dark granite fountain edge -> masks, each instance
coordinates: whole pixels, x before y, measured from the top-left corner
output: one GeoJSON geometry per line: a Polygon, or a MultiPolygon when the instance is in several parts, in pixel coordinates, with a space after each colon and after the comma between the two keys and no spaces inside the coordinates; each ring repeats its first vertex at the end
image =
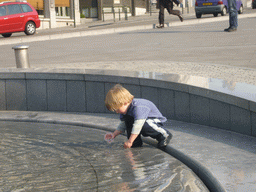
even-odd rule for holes
{"type": "MultiPolygon", "coordinates": [[[[142,97],[153,101],[167,118],[187,122],[215,127],[240,133],[247,135],[256,136],[256,102],[248,99],[239,97],[207,88],[209,80],[208,78],[190,76],[184,76],[176,74],[150,73],[144,72],[95,70],[73,69],[13,69],[0,69],[0,92],[1,90],[0,110],[46,111],[86,112],[109,113],[104,106],[104,99],[107,92],[114,84],[120,83],[127,88],[137,97],[142,97]],[[197,81],[199,80],[199,84],[193,83],[190,86],[191,79],[197,81]]],[[[256,94],[256,87],[253,86],[252,92],[244,95],[249,95],[256,94]]]]}

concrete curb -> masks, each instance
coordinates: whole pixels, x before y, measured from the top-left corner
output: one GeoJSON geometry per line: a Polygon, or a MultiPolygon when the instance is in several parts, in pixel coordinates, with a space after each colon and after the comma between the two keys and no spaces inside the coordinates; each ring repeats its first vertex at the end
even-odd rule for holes
{"type": "MultiPolygon", "coordinates": [[[[141,25],[128,27],[121,27],[105,29],[96,30],[84,31],[75,32],[58,34],[54,34],[38,36],[35,36],[28,38],[3,39],[0,43],[0,45],[5,45],[22,43],[26,43],[38,41],[56,40],[61,39],[90,36],[102,35],[118,33],[133,31],[137,30],[154,29],[156,24],[151,24],[145,25],[141,25]]],[[[170,23],[167,23],[167,26],[178,26],[193,25],[207,23],[213,22],[217,22],[229,20],[229,16],[226,16],[222,17],[198,19],[185,20],[184,22],[180,22],[178,21],[170,23]]],[[[238,15],[238,19],[249,18],[256,17],[256,13],[251,13],[249,14],[238,15]]]]}

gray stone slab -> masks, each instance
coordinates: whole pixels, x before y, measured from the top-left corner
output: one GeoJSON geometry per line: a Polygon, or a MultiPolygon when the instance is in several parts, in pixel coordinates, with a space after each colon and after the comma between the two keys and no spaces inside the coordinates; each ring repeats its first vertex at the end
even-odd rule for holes
{"type": "MultiPolygon", "coordinates": [[[[88,74],[84,75],[84,79],[87,81],[94,81],[101,82],[118,83],[123,83],[139,85],[139,79],[135,78],[119,76],[119,73],[123,72],[121,71],[120,71],[111,72],[114,74],[110,75],[94,75],[88,74]]],[[[103,73],[105,73],[104,71],[103,73]]]]}
{"type": "Polygon", "coordinates": [[[121,84],[133,95],[134,95],[135,98],[141,98],[141,90],[140,86],[128,84],[121,84]]]}
{"type": "Polygon", "coordinates": [[[175,117],[175,104],[174,95],[174,91],[173,91],[166,89],[159,89],[159,109],[162,114],[169,119],[174,119],[175,117]]]}
{"type": "Polygon", "coordinates": [[[6,91],[5,80],[0,80],[0,110],[6,110],[6,91]]]}
{"type": "Polygon", "coordinates": [[[256,113],[252,112],[251,114],[252,124],[252,136],[256,137],[256,113]]]}
{"type": "Polygon", "coordinates": [[[189,122],[190,122],[191,118],[190,117],[190,109],[189,102],[190,102],[189,98],[189,94],[187,93],[175,91],[175,119],[180,121],[189,122]]]}
{"type": "Polygon", "coordinates": [[[87,84],[83,81],[67,81],[67,111],[70,112],[86,112],[86,89],[85,84],[87,84]]]}
{"type": "Polygon", "coordinates": [[[240,108],[239,108],[235,106],[231,106],[230,112],[231,116],[231,131],[233,131],[247,135],[251,135],[252,133],[251,121],[250,112],[247,110],[240,108]]]}
{"type": "Polygon", "coordinates": [[[256,102],[249,101],[251,102],[249,102],[250,108],[250,110],[254,112],[256,112],[256,102]]]}
{"type": "Polygon", "coordinates": [[[210,126],[215,127],[221,128],[223,129],[230,130],[231,125],[230,122],[230,105],[225,103],[210,99],[210,126]]]}
{"type": "Polygon", "coordinates": [[[204,125],[210,125],[210,103],[209,99],[204,97],[192,95],[190,95],[190,104],[191,122],[194,123],[204,125]]]}
{"type": "Polygon", "coordinates": [[[176,82],[179,77],[179,75],[177,74],[172,74],[171,74],[169,79],[168,77],[169,82],[165,81],[166,80],[166,76],[164,79],[161,79],[161,77],[158,77],[158,80],[154,80],[154,77],[149,77],[153,79],[140,79],[140,85],[147,86],[157,87],[162,88],[174,90],[178,91],[187,92],[189,91],[189,86],[181,83],[176,83],[176,82]],[[172,82],[173,81],[175,82],[172,82]]]}
{"type": "Polygon", "coordinates": [[[141,97],[145,99],[147,99],[151,101],[158,107],[159,107],[159,97],[158,88],[143,86],[141,86],[141,97]]]}
{"type": "Polygon", "coordinates": [[[25,73],[17,72],[7,72],[3,73],[0,73],[0,79],[25,79],[25,73]]]}
{"type": "Polygon", "coordinates": [[[218,92],[216,91],[203,88],[196,87],[192,86],[189,86],[189,93],[200,96],[223,102],[230,104],[235,105],[242,108],[247,109],[248,109],[249,105],[248,104],[249,100],[248,102],[246,99],[244,99],[237,97],[224,93],[218,92]]]}
{"type": "Polygon", "coordinates": [[[26,91],[26,84],[25,80],[6,80],[6,94],[7,110],[27,110],[26,91]]]}
{"type": "Polygon", "coordinates": [[[105,99],[105,87],[104,83],[96,82],[86,82],[86,93],[87,111],[90,112],[105,112],[105,110],[106,110],[104,101],[105,99]]]}
{"type": "Polygon", "coordinates": [[[28,110],[33,111],[47,111],[47,93],[46,80],[28,80],[26,81],[27,85],[27,104],[28,110]]]}
{"type": "Polygon", "coordinates": [[[51,111],[66,111],[67,107],[66,109],[67,103],[66,104],[67,99],[66,83],[65,81],[51,80],[47,80],[47,94],[48,110],[51,111]]]}
{"type": "Polygon", "coordinates": [[[84,78],[83,74],[71,74],[65,73],[67,74],[63,73],[26,73],[26,79],[37,79],[41,80],[39,79],[50,80],[84,80],[84,78]]]}

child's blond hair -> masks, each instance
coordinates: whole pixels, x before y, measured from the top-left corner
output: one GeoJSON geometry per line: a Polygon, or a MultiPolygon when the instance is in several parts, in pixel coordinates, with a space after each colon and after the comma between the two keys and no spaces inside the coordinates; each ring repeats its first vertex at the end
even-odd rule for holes
{"type": "Polygon", "coordinates": [[[127,103],[131,103],[134,97],[130,92],[119,84],[117,84],[109,90],[106,96],[105,100],[105,104],[108,110],[112,111],[116,111],[117,110],[123,105],[127,103]]]}

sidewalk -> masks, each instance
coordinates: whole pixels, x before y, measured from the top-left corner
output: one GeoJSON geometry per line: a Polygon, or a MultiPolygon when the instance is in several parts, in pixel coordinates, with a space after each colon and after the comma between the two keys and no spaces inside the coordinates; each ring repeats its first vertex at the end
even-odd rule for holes
{"type": "MultiPolygon", "coordinates": [[[[99,35],[118,33],[138,30],[151,29],[155,28],[156,25],[158,25],[158,13],[152,13],[152,15],[148,14],[133,17],[129,17],[128,20],[121,20],[119,21],[116,17],[116,22],[109,20],[104,22],[102,21],[94,21],[79,25],[75,29],[73,26],[69,26],[60,28],[48,29],[41,29],[37,30],[37,34],[31,36],[27,36],[22,33],[17,33],[13,34],[11,38],[1,38],[0,45],[15,44],[27,42],[44,41],[49,40],[70,38],[75,37],[79,37],[99,35]]],[[[188,25],[193,25],[203,23],[216,22],[221,21],[225,21],[229,19],[229,15],[223,16],[214,17],[211,15],[205,15],[200,19],[196,18],[194,13],[186,14],[188,13],[183,14],[184,22],[180,22],[179,18],[173,15],[168,15],[166,11],[165,18],[165,27],[188,25]]],[[[245,8],[244,13],[238,16],[238,19],[256,17],[256,12],[254,12],[249,8],[245,8]]]]}

